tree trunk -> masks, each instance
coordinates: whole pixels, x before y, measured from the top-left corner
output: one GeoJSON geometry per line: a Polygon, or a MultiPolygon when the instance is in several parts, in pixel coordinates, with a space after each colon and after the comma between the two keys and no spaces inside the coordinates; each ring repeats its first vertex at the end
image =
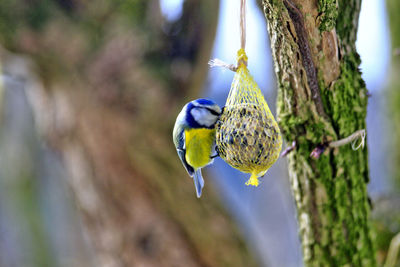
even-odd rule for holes
{"type": "Polygon", "coordinates": [[[360,60],[355,48],[356,33],[361,0],[341,1],[264,0],[263,4],[268,26],[278,84],[278,121],[285,139],[289,144],[296,140],[296,149],[288,154],[289,170],[292,188],[298,212],[299,231],[302,244],[304,261],[307,266],[376,266],[375,254],[369,226],[370,207],[366,187],[368,180],[367,148],[353,150],[350,144],[332,149],[326,148],[329,142],[347,137],[366,126],[365,122],[367,101],[367,91],[358,68],[360,60]],[[325,148],[325,152],[317,159],[311,158],[311,153],[320,154],[325,148]]]}

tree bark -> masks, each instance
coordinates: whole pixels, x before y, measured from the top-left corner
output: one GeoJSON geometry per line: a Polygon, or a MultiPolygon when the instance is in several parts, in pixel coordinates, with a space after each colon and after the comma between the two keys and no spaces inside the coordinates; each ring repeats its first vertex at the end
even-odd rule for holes
{"type": "Polygon", "coordinates": [[[368,180],[367,149],[353,150],[350,144],[332,149],[326,149],[329,142],[344,138],[365,127],[367,99],[367,91],[358,68],[360,60],[355,48],[356,33],[361,0],[341,1],[264,0],[263,4],[270,37],[278,84],[278,121],[285,139],[289,143],[296,140],[296,149],[288,154],[289,170],[292,188],[298,213],[299,232],[302,244],[305,266],[376,266],[375,253],[369,226],[370,206],[366,188],[368,180]],[[318,151],[326,151],[317,159],[313,159],[310,154],[318,151]]]}

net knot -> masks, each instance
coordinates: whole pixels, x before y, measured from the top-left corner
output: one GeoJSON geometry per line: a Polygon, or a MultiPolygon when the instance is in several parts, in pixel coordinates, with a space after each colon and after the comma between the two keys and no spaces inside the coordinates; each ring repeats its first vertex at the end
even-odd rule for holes
{"type": "Polygon", "coordinates": [[[237,66],[238,68],[241,64],[245,64],[243,65],[247,66],[248,58],[246,54],[244,49],[242,48],[238,50],[237,55],[237,66]]]}

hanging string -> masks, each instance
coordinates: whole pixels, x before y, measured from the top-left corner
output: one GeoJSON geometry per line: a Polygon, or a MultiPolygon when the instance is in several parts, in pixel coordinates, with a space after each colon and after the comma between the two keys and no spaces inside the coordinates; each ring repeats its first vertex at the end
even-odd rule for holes
{"type": "Polygon", "coordinates": [[[223,61],[217,58],[213,59],[211,59],[208,63],[210,67],[220,67],[228,69],[234,72],[236,72],[237,68],[234,64],[230,64],[223,61]]]}
{"type": "Polygon", "coordinates": [[[233,65],[234,64],[229,64],[219,59],[213,59],[208,62],[209,66],[212,67],[222,67],[230,70],[236,72],[237,69],[240,64],[245,64],[243,65],[247,66],[247,61],[248,59],[245,53],[246,37],[246,0],[240,0],[240,39],[241,47],[239,51],[238,50],[237,61],[237,66],[233,65]]]}
{"type": "Polygon", "coordinates": [[[241,48],[238,52],[237,59],[237,64],[238,68],[243,63],[246,67],[247,65],[247,57],[245,53],[246,37],[246,0],[241,0],[240,5],[240,32],[241,44],[241,48]]]}
{"type": "Polygon", "coordinates": [[[240,27],[241,45],[241,49],[245,50],[246,40],[246,0],[241,0],[240,7],[240,27]]]}

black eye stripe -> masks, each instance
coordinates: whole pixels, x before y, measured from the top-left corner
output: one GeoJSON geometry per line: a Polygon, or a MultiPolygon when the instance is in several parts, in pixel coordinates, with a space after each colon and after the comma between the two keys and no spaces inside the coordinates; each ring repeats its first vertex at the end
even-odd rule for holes
{"type": "Polygon", "coordinates": [[[221,114],[212,109],[205,107],[210,113],[216,116],[219,116],[221,114]]]}

